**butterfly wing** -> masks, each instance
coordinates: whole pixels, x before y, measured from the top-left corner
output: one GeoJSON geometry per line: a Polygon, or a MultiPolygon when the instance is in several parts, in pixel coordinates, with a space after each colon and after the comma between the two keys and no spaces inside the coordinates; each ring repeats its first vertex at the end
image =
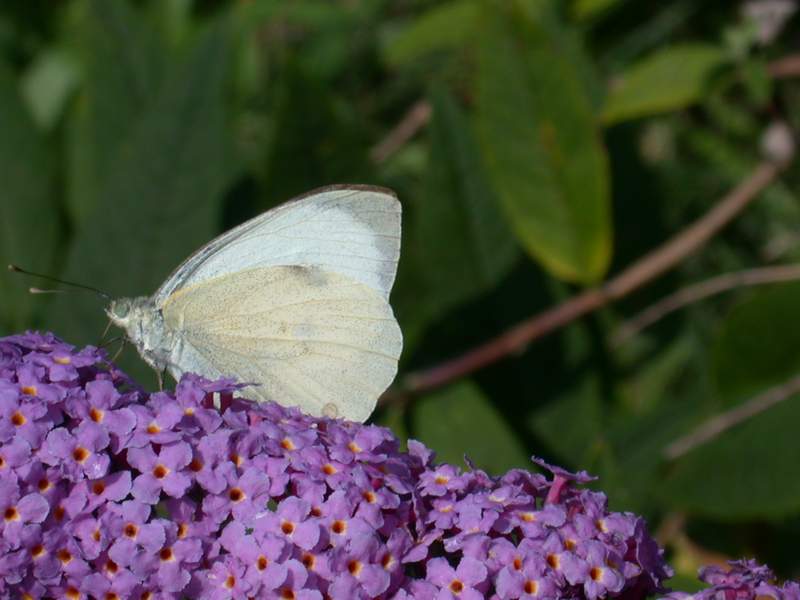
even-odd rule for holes
{"type": "Polygon", "coordinates": [[[166,327],[178,334],[179,340],[172,352],[170,370],[177,379],[183,372],[192,371],[215,376],[230,376],[240,381],[258,384],[248,389],[247,395],[284,404],[296,404],[312,415],[338,416],[359,421],[367,420],[378,398],[394,378],[402,345],[401,333],[390,306],[378,292],[360,281],[317,266],[275,266],[236,271],[183,288],[167,298],[162,310],[166,327]]]}
{"type": "Polygon", "coordinates": [[[180,290],[233,272],[260,267],[295,265],[315,266],[347,276],[372,288],[384,299],[388,298],[395,276],[399,256],[401,209],[395,194],[390,190],[378,187],[349,185],[320,188],[266,212],[216,238],[193,254],[170,275],[152,298],[156,306],[161,307],[172,294],[180,290]]]}

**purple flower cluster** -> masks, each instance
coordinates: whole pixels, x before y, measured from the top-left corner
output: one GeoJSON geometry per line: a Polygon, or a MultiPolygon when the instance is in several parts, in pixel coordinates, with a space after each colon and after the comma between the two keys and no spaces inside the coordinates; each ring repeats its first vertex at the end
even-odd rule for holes
{"type": "Polygon", "coordinates": [[[92,346],[78,351],[49,334],[28,333],[0,340],[0,598],[153,599],[168,598],[396,599],[641,598],[660,591],[670,572],[641,518],[629,513],[609,512],[605,495],[576,486],[592,479],[585,473],[573,474],[536,460],[552,477],[515,469],[497,479],[474,467],[464,471],[450,465],[433,463],[433,453],[415,440],[401,453],[398,440],[386,428],[307,416],[296,409],[233,398],[236,384],[186,375],[172,392],[145,393],[92,346]]]}
{"type": "Polygon", "coordinates": [[[698,579],[711,586],[693,594],[681,592],[674,592],[664,597],[668,600],[758,600],[771,598],[775,600],[800,600],[800,584],[793,581],[788,581],[781,586],[774,584],[774,575],[768,567],[763,566],[752,560],[730,561],[728,570],[717,566],[711,566],[700,569],[698,579]]]}

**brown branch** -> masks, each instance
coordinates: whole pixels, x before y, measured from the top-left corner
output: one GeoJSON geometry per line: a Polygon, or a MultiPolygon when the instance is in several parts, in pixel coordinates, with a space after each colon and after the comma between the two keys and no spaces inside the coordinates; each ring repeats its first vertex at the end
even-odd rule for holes
{"type": "Polygon", "coordinates": [[[768,74],[774,78],[791,78],[800,76],[800,54],[790,54],[774,61],[770,63],[767,67],[768,74]]]}
{"type": "Polygon", "coordinates": [[[420,130],[429,122],[432,112],[432,107],[427,100],[423,99],[417,101],[408,111],[397,125],[377,144],[370,151],[370,159],[378,165],[384,162],[394,154],[420,130]]]}
{"type": "Polygon", "coordinates": [[[800,392],[800,375],[797,375],[787,381],[764,392],[729,411],[720,414],[707,421],[691,433],[675,441],[666,447],[663,453],[664,457],[670,460],[677,459],[695,448],[712,440],[722,433],[743,422],[761,413],[800,392]]]}
{"type": "Polygon", "coordinates": [[[658,248],[643,257],[599,288],[588,290],[562,303],[520,323],[491,340],[459,356],[434,367],[409,374],[404,380],[404,387],[408,392],[417,393],[438,387],[489,365],[508,355],[519,351],[533,341],[593,311],[621,298],[674,267],[704,244],[739,213],[776,179],[784,166],[771,162],[761,162],[750,174],[703,216],[658,248]]]}
{"type": "Polygon", "coordinates": [[[623,344],[649,326],[670,314],[686,306],[727,291],[738,288],[790,281],[800,279],[800,265],[783,265],[759,268],[724,274],[680,289],[668,295],[642,311],[621,325],[611,338],[611,345],[615,347],[623,344]]]}

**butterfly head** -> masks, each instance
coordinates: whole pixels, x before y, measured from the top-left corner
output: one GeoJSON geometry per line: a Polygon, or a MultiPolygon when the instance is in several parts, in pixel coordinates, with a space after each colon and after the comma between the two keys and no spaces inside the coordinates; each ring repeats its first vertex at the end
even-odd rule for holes
{"type": "Polygon", "coordinates": [[[105,310],[106,313],[114,324],[123,327],[129,322],[131,315],[133,304],[132,299],[128,298],[119,298],[111,301],[105,310]]]}

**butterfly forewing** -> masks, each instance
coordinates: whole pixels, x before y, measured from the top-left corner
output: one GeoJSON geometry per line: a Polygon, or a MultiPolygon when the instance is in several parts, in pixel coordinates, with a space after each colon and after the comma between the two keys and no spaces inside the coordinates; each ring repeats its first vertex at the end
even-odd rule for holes
{"type": "Polygon", "coordinates": [[[399,202],[391,190],[368,186],[334,186],[316,190],[267,212],[220,236],[193,254],[173,272],[153,297],[155,305],[161,307],[174,292],[229,273],[259,267],[298,265],[315,266],[347,276],[368,286],[387,300],[394,280],[399,256],[401,211],[399,202]]]}

